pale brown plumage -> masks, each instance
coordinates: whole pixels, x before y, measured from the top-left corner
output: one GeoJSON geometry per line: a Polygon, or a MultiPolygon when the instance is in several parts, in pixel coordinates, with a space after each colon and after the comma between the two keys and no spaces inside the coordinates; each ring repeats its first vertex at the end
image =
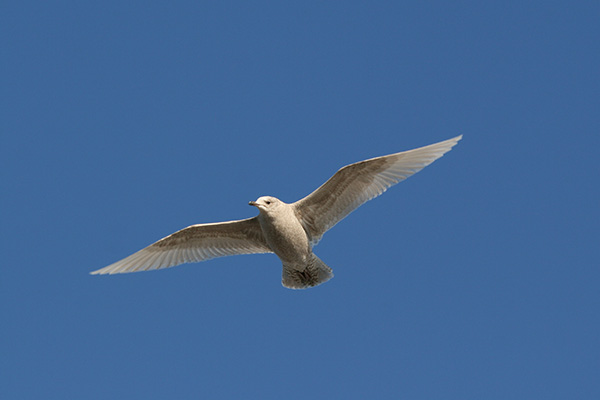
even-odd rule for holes
{"type": "Polygon", "coordinates": [[[218,223],[193,225],[168,236],[122,260],[96,271],[91,274],[113,274],[166,268],[186,263],[203,261],[217,257],[232,255],[273,252],[279,256],[283,263],[282,284],[288,288],[299,289],[318,285],[332,278],[332,270],[313,254],[312,248],[321,238],[324,233],[365,202],[381,194],[390,187],[424,168],[450,150],[463,136],[459,136],[449,140],[412,150],[362,161],[343,167],[319,188],[306,197],[292,204],[287,204],[272,196],[264,196],[249,204],[257,207],[260,211],[259,216],[243,220],[218,223]]]}

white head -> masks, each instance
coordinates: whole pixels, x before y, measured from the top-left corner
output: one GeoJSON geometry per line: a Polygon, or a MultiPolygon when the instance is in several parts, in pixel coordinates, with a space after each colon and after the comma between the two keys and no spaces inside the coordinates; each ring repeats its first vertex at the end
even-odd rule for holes
{"type": "Polygon", "coordinates": [[[270,212],[276,209],[284,203],[280,200],[272,196],[263,196],[254,201],[250,201],[248,205],[254,206],[258,208],[260,212],[270,212]]]}

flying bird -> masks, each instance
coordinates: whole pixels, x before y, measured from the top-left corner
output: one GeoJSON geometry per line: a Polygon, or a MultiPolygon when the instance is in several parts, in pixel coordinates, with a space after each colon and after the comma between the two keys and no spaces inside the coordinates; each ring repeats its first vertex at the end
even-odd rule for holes
{"type": "Polygon", "coordinates": [[[326,232],[362,204],[380,195],[389,188],[419,171],[452,149],[463,135],[445,141],[412,150],[374,158],[348,165],[339,170],[319,188],[301,200],[288,204],[272,196],[262,196],[248,204],[259,209],[259,214],[252,218],[234,221],[192,225],[176,232],[133,254],[104,268],[91,272],[91,274],[116,274],[167,268],[186,263],[198,262],[224,256],[259,253],[275,253],[282,262],[282,285],[291,289],[303,289],[320,285],[333,277],[332,270],[313,253],[313,248],[326,232]]]}

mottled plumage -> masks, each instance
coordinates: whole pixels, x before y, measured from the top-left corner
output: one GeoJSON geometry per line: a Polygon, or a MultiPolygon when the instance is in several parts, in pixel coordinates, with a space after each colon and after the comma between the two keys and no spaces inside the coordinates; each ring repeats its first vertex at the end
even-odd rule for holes
{"type": "Polygon", "coordinates": [[[390,187],[424,168],[450,150],[463,136],[459,136],[452,139],[416,149],[362,161],[343,167],[319,188],[306,197],[290,205],[272,196],[264,196],[249,204],[259,209],[259,215],[245,220],[193,225],[174,233],[131,255],[91,274],[113,274],[166,268],[186,263],[204,261],[212,258],[231,255],[259,253],[275,253],[283,263],[282,284],[288,288],[301,289],[318,285],[332,278],[332,270],[319,259],[312,251],[313,246],[319,241],[324,233],[365,202],[381,194],[390,187]]]}

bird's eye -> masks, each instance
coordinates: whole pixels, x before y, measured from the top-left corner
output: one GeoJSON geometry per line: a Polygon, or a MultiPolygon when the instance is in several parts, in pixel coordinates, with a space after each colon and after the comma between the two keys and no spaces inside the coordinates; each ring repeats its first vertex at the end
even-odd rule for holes
{"type": "Polygon", "coordinates": [[[266,201],[267,206],[268,205],[271,204],[271,201],[266,201]]]}

